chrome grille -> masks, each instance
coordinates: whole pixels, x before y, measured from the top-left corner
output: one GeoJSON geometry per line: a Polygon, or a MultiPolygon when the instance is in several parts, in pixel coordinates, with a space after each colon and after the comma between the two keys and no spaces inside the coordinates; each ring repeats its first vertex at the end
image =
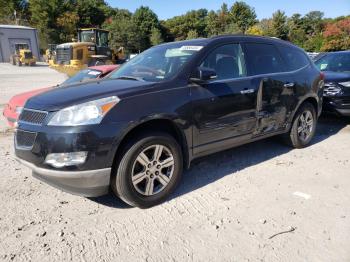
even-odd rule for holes
{"type": "Polygon", "coordinates": [[[21,130],[17,130],[15,136],[15,142],[16,148],[21,149],[25,149],[29,150],[33,147],[35,140],[36,137],[36,133],[32,132],[25,131],[21,130]]]}
{"type": "Polygon", "coordinates": [[[72,59],[72,48],[70,47],[57,47],[56,50],[56,60],[58,64],[70,64],[70,60],[72,59]]]}
{"type": "Polygon", "coordinates": [[[19,117],[19,122],[29,123],[30,124],[39,125],[43,124],[44,121],[48,113],[49,112],[30,109],[28,109],[24,108],[19,117]]]}
{"type": "Polygon", "coordinates": [[[326,96],[333,96],[339,94],[341,92],[341,88],[334,83],[326,83],[324,86],[324,90],[323,94],[326,96]]]}

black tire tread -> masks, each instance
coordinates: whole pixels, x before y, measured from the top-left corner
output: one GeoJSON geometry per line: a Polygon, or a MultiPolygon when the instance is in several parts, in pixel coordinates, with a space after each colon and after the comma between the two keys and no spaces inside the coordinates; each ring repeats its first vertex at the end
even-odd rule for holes
{"type": "Polygon", "coordinates": [[[286,144],[292,147],[297,148],[303,148],[307,146],[309,144],[305,144],[300,141],[297,135],[297,121],[296,121],[299,117],[299,116],[304,110],[309,109],[312,113],[314,117],[315,124],[313,133],[314,132],[315,133],[316,124],[317,120],[316,111],[314,107],[311,103],[307,102],[305,102],[300,106],[295,115],[293,120],[292,125],[288,133],[284,134],[283,137],[286,144]]]}
{"type": "Polygon", "coordinates": [[[123,158],[122,156],[120,160],[112,177],[111,182],[111,187],[114,194],[128,204],[135,207],[144,208],[148,208],[152,206],[156,205],[164,201],[172,191],[171,191],[163,196],[157,201],[150,203],[139,201],[134,197],[132,192],[128,189],[127,185],[123,179],[123,176],[119,173],[127,169],[130,162],[130,159],[137,149],[143,145],[147,141],[154,139],[164,138],[169,139],[178,147],[177,149],[181,158],[179,162],[180,162],[180,169],[178,181],[175,183],[174,188],[175,188],[180,179],[182,171],[182,158],[181,151],[180,147],[176,141],[173,137],[166,133],[160,132],[155,133],[146,133],[131,139],[123,149],[122,152],[123,158]]]}

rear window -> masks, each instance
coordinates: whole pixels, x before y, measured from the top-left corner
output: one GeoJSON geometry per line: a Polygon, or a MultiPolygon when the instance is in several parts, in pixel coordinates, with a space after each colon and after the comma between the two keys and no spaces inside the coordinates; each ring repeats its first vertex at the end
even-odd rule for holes
{"type": "Polygon", "coordinates": [[[282,56],[287,64],[287,69],[290,71],[292,71],[300,69],[309,64],[309,59],[308,59],[306,54],[299,50],[282,46],[280,48],[282,56]]]}
{"type": "Polygon", "coordinates": [[[246,52],[248,57],[247,62],[249,66],[251,73],[255,75],[263,74],[276,73],[285,71],[285,66],[276,47],[272,44],[250,43],[246,43],[246,52]]]}

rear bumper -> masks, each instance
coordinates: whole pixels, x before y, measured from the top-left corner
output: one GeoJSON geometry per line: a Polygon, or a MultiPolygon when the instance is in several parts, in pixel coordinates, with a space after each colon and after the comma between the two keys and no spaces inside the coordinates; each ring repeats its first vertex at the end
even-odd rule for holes
{"type": "Polygon", "coordinates": [[[62,190],[69,193],[86,197],[95,197],[107,194],[109,190],[110,180],[111,168],[106,168],[94,170],[80,171],[62,171],[49,169],[38,167],[31,163],[21,159],[17,158],[18,161],[32,170],[33,176],[52,186],[62,190]]]}

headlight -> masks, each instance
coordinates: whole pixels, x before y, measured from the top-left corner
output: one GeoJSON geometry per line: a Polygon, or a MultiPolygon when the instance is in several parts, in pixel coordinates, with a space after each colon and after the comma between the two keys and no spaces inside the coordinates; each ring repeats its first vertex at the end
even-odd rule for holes
{"type": "Polygon", "coordinates": [[[350,87],[350,81],[345,81],[347,82],[340,82],[339,84],[345,87],[350,87]]]}
{"type": "Polygon", "coordinates": [[[72,106],[61,110],[55,113],[51,120],[49,121],[48,125],[55,126],[73,126],[86,125],[99,124],[110,109],[121,100],[116,96],[111,96],[113,97],[108,97],[72,106]]]}
{"type": "Polygon", "coordinates": [[[15,110],[18,115],[20,115],[23,110],[23,107],[17,106],[15,110]]]}

